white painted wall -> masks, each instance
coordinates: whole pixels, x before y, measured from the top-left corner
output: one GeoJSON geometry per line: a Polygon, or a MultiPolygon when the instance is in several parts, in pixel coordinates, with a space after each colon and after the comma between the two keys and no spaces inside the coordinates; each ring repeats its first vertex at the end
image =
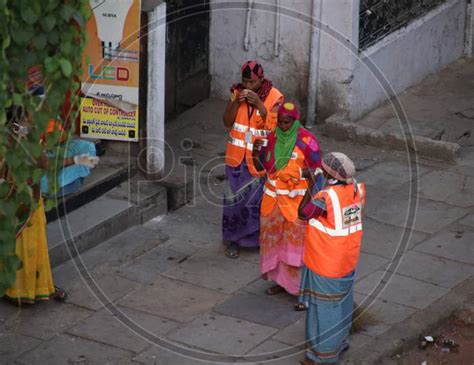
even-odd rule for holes
{"type": "Polygon", "coordinates": [[[359,18],[360,0],[317,0],[322,1],[321,12],[321,30],[319,69],[319,81],[317,111],[317,121],[321,122],[336,111],[341,110],[349,110],[351,106],[351,100],[353,72],[356,66],[358,50],[359,24],[359,18]]]}
{"type": "MultiPolygon", "coordinates": [[[[412,22],[406,27],[388,36],[361,54],[352,51],[358,46],[359,28],[359,10],[360,0],[281,0],[282,5],[311,17],[313,2],[322,6],[321,19],[322,27],[318,65],[318,80],[313,87],[317,89],[317,115],[318,123],[336,112],[347,111],[352,120],[356,120],[375,108],[388,98],[376,79],[364,65],[359,57],[370,57],[397,93],[418,83],[430,74],[435,72],[466,53],[466,37],[467,0],[449,0],[423,17],[412,22]]],[[[246,10],[219,10],[217,5],[231,0],[212,0],[210,36],[210,52],[211,96],[228,99],[230,85],[240,80],[240,66],[247,59],[258,59],[264,65],[267,75],[289,99],[297,99],[304,107],[308,93],[309,61],[312,28],[309,24],[296,19],[281,18],[280,57],[273,56],[274,46],[275,15],[254,11],[251,19],[249,52],[244,51],[246,10]]],[[[278,0],[254,0],[275,5],[278,0]]]]}
{"type": "Polygon", "coordinates": [[[166,3],[161,3],[149,11],[148,56],[148,75],[147,106],[147,124],[146,171],[150,176],[161,177],[164,170],[165,162],[165,65],[166,43],[166,25],[164,21],[166,18],[166,3]]]}
{"type": "Polygon", "coordinates": [[[465,51],[465,55],[468,57],[474,57],[474,9],[472,1],[467,5],[466,24],[466,30],[465,51]]]}
{"type": "MultiPolygon", "coordinates": [[[[281,15],[280,36],[280,53],[278,57],[274,57],[275,31],[275,14],[254,10],[251,17],[249,51],[244,51],[244,43],[246,20],[246,10],[219,10],[217,4],[229,2],[225,0],[212,0],[211,5],[210,30],[210,60],[211,96],[227,99],[229,95],[229,89],[233,83],[240,82],[241,74],[240,70],[243,63],[248,60],[255,59],[261,62],[265,70],[267,77],[271,79],[276,87],[284,93],[288,99],[296,100],[303,104],[306,102],[309,58],[310,30],[311,26],[296,19],[281,15]]],[[[311,0],[282,0],[280,5],[310,16],[311,14],[311,0]]],[[[276,0],[255,0],[261,3],[276,4],[276,0]]]]}
{"type": "MultiPolygon", "coordinates": [[[[417,84],[430,74],[434,73],[453,61],[463,56],[465,40],[466,13],[467,5],[465,0],[449,0],[443,5],[410,24],[407,28],[399,30],[368,49],[362,56],[370,58],[382,72],[397,94],[409,87],[417,84]]],[[[351,84],[350,111],[352,120],[356,120],[372,110],[388,98],[376,79],[362,63],[358,61],[354,70],[354,78],[351,84]]]]}

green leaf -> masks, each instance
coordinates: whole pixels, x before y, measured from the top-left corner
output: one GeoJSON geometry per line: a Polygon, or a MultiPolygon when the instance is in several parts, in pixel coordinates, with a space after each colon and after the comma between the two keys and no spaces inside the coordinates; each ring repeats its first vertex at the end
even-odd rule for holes
{"type": "Polygon", "coordinates": [[[3,201],[1,205],[0,206],[0,213],[1,213],[8,217],[11,217],[15,215],[17,210],[17,203],[16,205],[14,201],[3,201]]]}
{"type": "Polygon", "coordinates": [[[42,19],[40,23],[41,27],[45,32],[49,32],[55,27],[56,23],[56,19],[54,15],[50,14],[48,14],[42,19]]]}
{"type": "Polygon", "coordinates": [[[69,56],[71,54],[72,48],[72,44],[68,42],[69,43],[62,43],[61,46],[61,52],[63,56],[69,56]]]}
{"type": "Polygon", "coordinates": [[[5,37],[3,40],[2,45],[3,49],[5,49],[9,47],[11,43],[11,39],[9,35],[3,35],[3,34],[1,35],[5,37]]]}
{"type": "Polygon", "coordinates": [[[57,30],[55,29],[54,29],[49,33],[48,34],[48,43],[52,45],[56,45],[59,44],[59,34],[57,30]]]}
{"type": "Polygon", "coordinates": [[[70,77],[72,72],[72,68],[71,64],[68,59],[61,58],[59,61],[62,72],[64,76],[69,77],[70,77]]]}
{"type": "Polygon", "coordinates": [[[49,199],[47,201],[46,199],[45,206],[45,211],[47,212],[56,207],[56,205],[55,200],[49,199]]]}
{"type": "Polygon", "coordinates": [[[27,4],[26,2],[22,2],[21,11],[21,17],[27,24],[32,25],[34,24],[38,21],[40,14],[39,12],[38,14],[34,7],[33,4],[27,4]]]}
{"type": "Polygon", "coordinates": [[[59,6],[60,2],[60,0],[46,0],[47,4],[45,7],[48,12],[49,12],[55,9],[59,6]]]}
{"type": "Polygon", "coordinates": [[[22,105],[23,103],[22,96],[20,94],[14,93],[12,97],[13,104],[16,105],[22,105]]]}
{"type": "Polygon", "coordinates": [[[36,169],[33,171],[32,180],[33,178],[33,183],[37,184],[38,183],[39,183],[41,179],[44,174],[44,171],[41,169],[36,169]]]}
{"type": "Polygon", "coordinates": [[[47,42],[47,38],[45,34],[41,33],[40,33],[34,37],[33,40],[33,45],[38,49],[42,49],[46,46],[47,42]]]}
{"type": "Polygon", "coordinates": [[[56,59],[52,57],[49,57],[45,59],[44,63],[45,67],[45,71],[50,74],[51,73],[52,73],[57,69],[58,65],[58,63],[56,59]]]}
{"type": "Polygon", "coordinates": [[[67,22],[68,22],[72,19],[71,18],[75,12],[75,9],[72,7],[68,5],[62,5],[60,11],[60,15],[63,20],[67,22]]]}
{"type": "Polygon", "coordinates": [[[22,28],[12,29],[11,36],[13,40],[17,45],[21,46],[25,46],[31,39],[34,35],[34,30],[30,27],[20,27],[22,28]]]}

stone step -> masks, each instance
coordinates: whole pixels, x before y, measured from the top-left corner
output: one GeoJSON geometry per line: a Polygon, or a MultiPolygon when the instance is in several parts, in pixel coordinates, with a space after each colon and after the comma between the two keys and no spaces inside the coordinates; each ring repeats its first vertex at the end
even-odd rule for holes
{"type": "Polygon", "coordinates": [[[384,131],[359,125],[355,122],[350,122],[346,116],[341,114],[335,114],[327,119],[324,126],[324,131],[326,135],[337,140],[351,141],[356,143],[389,149],[404,151],[408,148],[412,151],[416,151],[418,156],[430,159],[455,162],[459,155],[460,145],[456,143],[432,139],[414,134],[412,139],[407,139],[407,137],[400,132],[388,131],[384,131]]]}
{"type": "Polygon", "coordinates": [[[156,183],[140,179],[136,177],[116,187],[104,195],[66,214],[61,218],[49,223],[47,227],[48,242],[51,265],[56,266],[122,232],[135,225],[141,224],[159,215],[166,214],[168,210],[167,191],[165,187],[156,183]]]}
{"type": "Polygon", "coordinates": [[[85,183],[79,192],[69,195],[66,197],[58,199],[56,209],[53,209],[46,213],[47,222],[52,222],[64,216],[67,212],[69,213],[96,199],[128,179],[136,173],[136,170],[132,169],[125,165],[119,165],[117,166],[100,166],[100,168],[93,170],[91,176],[87,177],[85,183]]]}

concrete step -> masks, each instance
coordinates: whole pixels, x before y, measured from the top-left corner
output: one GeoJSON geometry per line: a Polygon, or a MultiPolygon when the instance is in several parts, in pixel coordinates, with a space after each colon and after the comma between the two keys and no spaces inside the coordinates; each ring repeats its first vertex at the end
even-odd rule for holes
{"type": "Polygon", "coordinates": [[[47,225],[48,242],[51,265],[56,266],[122,232],[135,225],[141,224],[159,215],[166,214],[168,210],[167,191],[165,187],[157,183],[144,180],[142,182],[139,177],[134,177],[111,190],[104,195],[66,214],[61,218],[52,222],[47,225]]]}
{"type": "Polygon", "coordinates": [[[454,162],[459,157],[460,145],[452,142],[437,140],[418,135],[413,135],[413,138],[409,138],[400,132],[381,130],[359,125],[355,122],[350,122],[345,114],[335,114],[327,119],[323,128],[326,135],[337,140],[352,141],[361,144],[396,150],[405,151],[407,148],[412,151],[416,151],[418,156],[430,159],[454,162]]]}
{"type": "Polygon", "coordinates": [[[100,168],[93,170],[91,176],[87,177],[85,183],[79,192],[67,196],[59,199],[56,208],[46,213],[47,222],[52,222],[64,216],[66,212],[70,212],[83,206],[109,191],[135,174],[136,170],[130,168],[124,164],[123,165],[113,166],[100,166],[100,168]]]}

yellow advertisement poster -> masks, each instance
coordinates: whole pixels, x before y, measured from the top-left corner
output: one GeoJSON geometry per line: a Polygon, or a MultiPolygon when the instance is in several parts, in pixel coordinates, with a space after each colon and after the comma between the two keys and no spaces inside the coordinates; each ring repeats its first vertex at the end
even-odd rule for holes
{"type": "MultiPolygon", "coordinates": [[[[139,71],[140,49],[139,33],[140,29],[140,0],[89,0],[92,14],[85,28],[88,34],[88,43],[84,51],[82,61],[83,73],[81,83],[81,92],[87,97],[101,100],[112,105],[119,106],[124,112],[134,112],[138,117],[139,89],[139,71]]],[[[117,121],[110,114],[99,116],[95,111],[93,119],[88,115],[81,117],[81,121],[86,120],[90,122],[94,119],[102,121],[117,121]]],[[[84,129],[90,131],[92,125],[85,125],[81,124],[81,136],[92,137],[90,133],[84,133],[84,129]]],[[[130,140],[128,137],[113,139],[130,140]]],[[[138,124],[133,129],[138,130],[138,124]]],[[[103,136],[104,139],[109,137],[103,136]]]]}
{"type": "Polygon", "coordinates": [[[126,112],[93,98],[81,98],[80,116],[81,120],[81,136],[89,138],[93,138],[126,141],[138,141],[138,106],[134,112],[126,112]]]}

